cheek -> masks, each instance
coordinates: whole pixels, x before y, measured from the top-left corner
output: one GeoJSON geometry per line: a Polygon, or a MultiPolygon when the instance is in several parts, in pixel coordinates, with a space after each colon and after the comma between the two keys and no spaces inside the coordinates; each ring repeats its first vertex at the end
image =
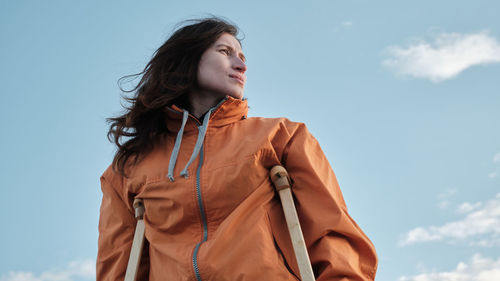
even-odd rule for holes
{"type": "Polygon", "coordinates": [[[198,71],[198,84],[203,87],[213,87],[220,86],[227,82],[227,75],[224,67],[221,63],[211,62],[207,61],[207,62],[200,64],[198,71]]]}
{"type": "Polygon", "coordinates": [[[205,88],[213,88],[217,86],[217,85],[221,83],[219,78],[218,77],[215,72],[211,71],[203,71],[203,70],[199,72],[198,77],[198,83],[200,87],[205,88]]]}

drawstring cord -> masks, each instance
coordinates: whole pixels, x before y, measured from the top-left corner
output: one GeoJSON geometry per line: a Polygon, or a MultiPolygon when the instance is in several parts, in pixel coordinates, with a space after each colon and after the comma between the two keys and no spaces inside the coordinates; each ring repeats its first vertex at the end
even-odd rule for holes
{"type": "Polygon", "coordinates": [[[190,158],[188,162],[180,174],[181,176],[188,177],[188,172],[187,170],[190,165],[198,155],[204,140],[205,135],[207,130],[208,122],[209,118],[213,109],[212,107],[207,113],[204,118],[202,126],[198,127],[199,133],[198,131],[198,136],[195,147],[190,158]]]}
{"type": "MultiPolygon", "coordinates": [[[[227,96],[226,98],[220,101],[216,106],[211,108],[205,115],[202,125],[198,127],[198,135],[195,147],[189,160],[184,168],[181,172],[180,175],[186,178],[188,177],[188,173],[187,169],[198,155],[201,149],[206,133],[211,113],[225,101],[227,100],[227,96]]],[[[184,130],[188,117],[188,111],[183,108],[183,115],[182,124],[180,129],[177,135],[172,153],[170,159],[168,169],[168,177],[171,182],[175,181],[174,180],[174,176],[173,174],[181,144],[184,130]]]]}
{"type": "Polygon", "coordinates": [[[180,129],[178,132],[173,150],[170,158],[168,170],[168,178],[173,182],[174,180],[173,173],[176,162],[182,139],[184,128],[188,118],[188,112],[187,110],[183,110],[183,115],[182,124],[180,129]]]}

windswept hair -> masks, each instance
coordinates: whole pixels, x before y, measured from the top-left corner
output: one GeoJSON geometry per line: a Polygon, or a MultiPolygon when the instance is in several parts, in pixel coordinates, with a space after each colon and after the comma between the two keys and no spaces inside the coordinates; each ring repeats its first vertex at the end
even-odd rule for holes
{"type": "Polygon", "coordinates": [[[167,133],[164,108],[175,103],[187,108],[189,105],[187,101],[187,94],[197,86],[197,75],[199,62],[202,55],[222,34],[227,33],[237,37],[238,33],[237,26],[217,17],[212,16],[207,18],[187,20],[180,23],[180,27],[155,51],[152,58],[141,73],[123,76],[118,80],[120,85],[121,79],[143,75],[138,84],[131,90],[121,90],[126,93],[134,92],[133,97],[123,97],[130,105],[124,107],[125,113],[117,117],[106,118],[110,126],[107,136],[110,142],[115,143],[117,148],[112,165],[114,170],[125,176],[125,169],[128,164],[136,164],[146,154],[151,151],[155,142],[159,136],[167,133]]]}

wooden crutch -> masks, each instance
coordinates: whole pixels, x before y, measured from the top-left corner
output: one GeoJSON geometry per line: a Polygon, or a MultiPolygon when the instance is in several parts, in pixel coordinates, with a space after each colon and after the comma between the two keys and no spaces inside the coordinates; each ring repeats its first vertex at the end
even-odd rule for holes
{"type": "Polygon", "coordinates": [[[133,240],[125,277],[124,281],[134,281],[136,280],[144,243],[144,224],[143,217],[145,210],[143,200],[136,198],[133,203],[133,206],[135,210],[135,216],[137,220],[137,223],[133,240]]]}
{"type": "Polygon", "coordinates": [[[280,165],[275,165],[270,172],[270,176],[275,188],[279,194],[285,217],[290,235],[295,255],[299,269],[302,281],[313,281],[315,280],[303,235],[291,192],[289,176],[285,168],[280,165]]]}

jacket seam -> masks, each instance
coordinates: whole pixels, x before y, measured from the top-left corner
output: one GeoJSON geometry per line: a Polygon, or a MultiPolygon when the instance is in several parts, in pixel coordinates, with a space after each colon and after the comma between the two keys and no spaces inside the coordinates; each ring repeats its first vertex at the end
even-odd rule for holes
{"type": "Polygon", "coordinates": [[[233,160],[224,163],[219,166],[207,170],[207,172],[211,172],[216,170],[219,169],[235,165],[242,162],[243,161],[254,158],[258,158],[256,154],[250,154],[246,156],[244,156],[242,157],[237,160],[233,160]]]}

